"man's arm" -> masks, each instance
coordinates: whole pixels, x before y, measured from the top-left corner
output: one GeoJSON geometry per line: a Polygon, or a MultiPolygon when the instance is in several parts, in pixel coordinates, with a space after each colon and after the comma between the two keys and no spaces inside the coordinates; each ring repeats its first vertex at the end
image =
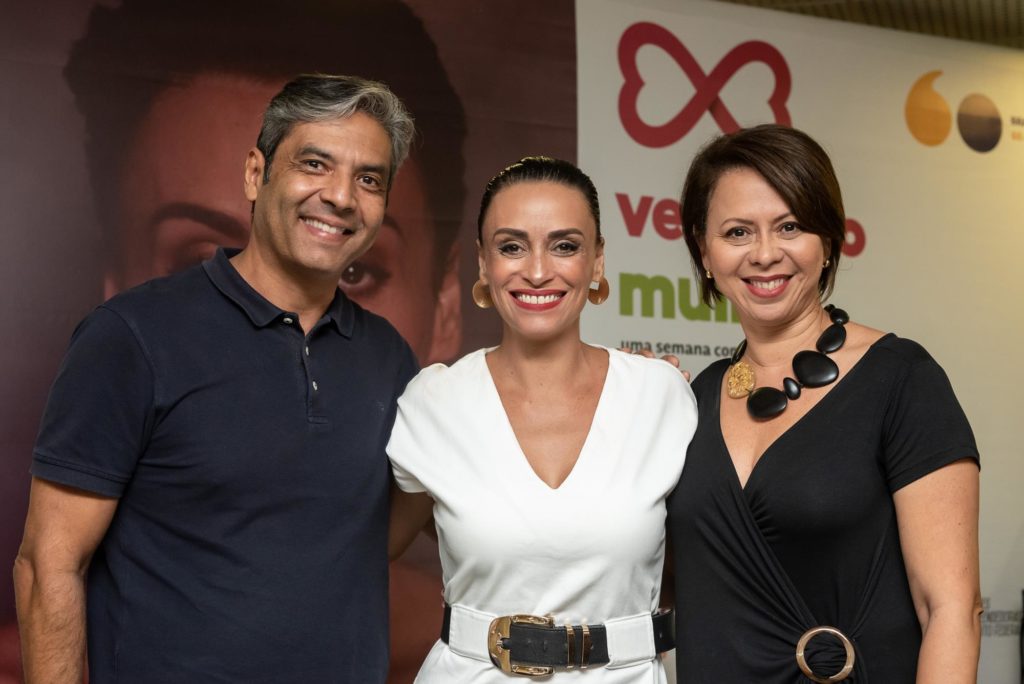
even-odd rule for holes
{"type": "Polygon", "coordinates": [[[111,522],[118,500],[33,478],[23,540],[14,567],[14,582],[26,684],[78,684],[82,683],[85,658],[85,573],[93,553],[111,522]]]}
{"type": "Polygon", "coordinates": [[[389,536],[388,551],[390,560],[395,560],[401,556],[419,532],[430,523],[434,502],[426,492],[410,493],[403,491],[392,481],[390,516],[389,521],[389,536]]]}

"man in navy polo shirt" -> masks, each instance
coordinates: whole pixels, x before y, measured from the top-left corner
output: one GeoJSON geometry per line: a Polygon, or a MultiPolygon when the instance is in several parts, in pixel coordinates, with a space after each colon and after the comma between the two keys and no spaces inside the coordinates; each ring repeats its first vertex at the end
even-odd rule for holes
{"type": "Polygon", "coordinates": [[[348,300],[336,287],[341,273],[370,247],[383,220],[390,182],[408,152],[413,122],[397,98],[380,84],[352,77],[308,76],[292,80],[272,101],[244,171],[245,196],[254,204],[250,243],[240,252],[221,251],[205,264],[122,293],[98,308],[77,328],[50,397],[34,454],[31,501],[14,577],[27,682],[81,682],[86,641],[92,682],[384,682],[387,666],[387,581],[386,526],[389,472],[385,449],[397,397],[417,368],[412,351],[388,323],[348,300]]]}

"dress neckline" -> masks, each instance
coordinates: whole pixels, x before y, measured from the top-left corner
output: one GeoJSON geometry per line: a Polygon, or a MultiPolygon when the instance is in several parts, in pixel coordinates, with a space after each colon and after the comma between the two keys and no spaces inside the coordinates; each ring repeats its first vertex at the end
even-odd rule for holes
{"type": "Polygon", "coordinates": [[[595,426],[605,411],[612,375],[612,366],[616,359],[615,350],[598,345],[588,345],[605,351],[608,355],[608,363],[600,394],[587,431],[587,435],[568,474],[557,487],[553,487],[540,477],[529,461],[518,439],[486,360],[487,354],[498,347],[481,349],[477,360],[481,365],[481,371],[485,377],[489,399],[502,418],[502,429],[507,430],[507,435],[520,463],[525,467],[528,477],[549,492],[559,492],[566,488],[566,485],[578,478],[577,473],[589,449],[595,426]]]}
{"type": "Polygon", "coordinates": [[[889,332],[884,334],[872,343],[864,353],[836,383],[803,415],[765,447],[757,458],[745,483],[741,483],[735,464],[725,438],[721,422],[721,407],[723,399],[722,382],[725,370],[716,378],[715,390],[717,399],[714,403],[714,423],[721,451],[732,474],[732,479],[741,492],[746,493],[757,473],[762,469],[762,464],[779,443],[783,442],[789,435],[799,428],[827,402],[835,400],[829,399],[841,390],[848,378],[856,374],[865,361],[883,342],[895,337],[895,333],[889,332]]]}

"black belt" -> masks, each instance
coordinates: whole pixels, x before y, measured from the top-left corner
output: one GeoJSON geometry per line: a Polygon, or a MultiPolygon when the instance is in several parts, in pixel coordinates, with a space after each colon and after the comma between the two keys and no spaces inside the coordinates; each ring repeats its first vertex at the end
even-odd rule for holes
{"type": "MultiPolygon", "coordinates": [[[[495,618],[492,622],[488,641],[492,660],[501,670],[515,674],[540,675],[550,674],[553,668],[568,669],[605,665],[610,662],[606,628],[602,625],[586,625],[556,626],[551,618],[525,615],[517,615],[495,618]]],[[[675,648],[675,623],[673,610],[663,610],[651,616],[655,653],[662,653],[675,648]]],[[[451,607],[445,604],[441,639],[446,645],[449,641],[451,617],[451,607]]]]}

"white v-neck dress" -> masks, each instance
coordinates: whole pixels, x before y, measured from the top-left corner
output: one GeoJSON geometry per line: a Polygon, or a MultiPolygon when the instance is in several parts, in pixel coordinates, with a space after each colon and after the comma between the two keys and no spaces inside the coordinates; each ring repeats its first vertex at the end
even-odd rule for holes
{"type": "MultiPolygon", "coordinates": [[[[519,446],[485,361],[486,350],[477,350],[449,367],[438,364],[423,369],[402,395],[388,450],[398,485],[407,492],[426,492],[433,498],[446,602],[494,616],[516,614],[553,615],[557,624],[603,623],[610,619],[647,614],[658,609],[665,541],[665,498],[677,483],[696,424],[695,399],[681,373],[665,362],[609,350],[608,372],[589,433],[574,468],[559,488],[552,489],[536,475],[519,446]]],[[[439,639],[416,678],[421,684],[510,682],[510,677],[491,664],[455,653],[439,639]]],[[[600,684],[635,682],[663,683],[666,679],[659,657],[651,661],[616,669],[603,667],[555,673],[559,682],[573,677],[600,684]]]]}

